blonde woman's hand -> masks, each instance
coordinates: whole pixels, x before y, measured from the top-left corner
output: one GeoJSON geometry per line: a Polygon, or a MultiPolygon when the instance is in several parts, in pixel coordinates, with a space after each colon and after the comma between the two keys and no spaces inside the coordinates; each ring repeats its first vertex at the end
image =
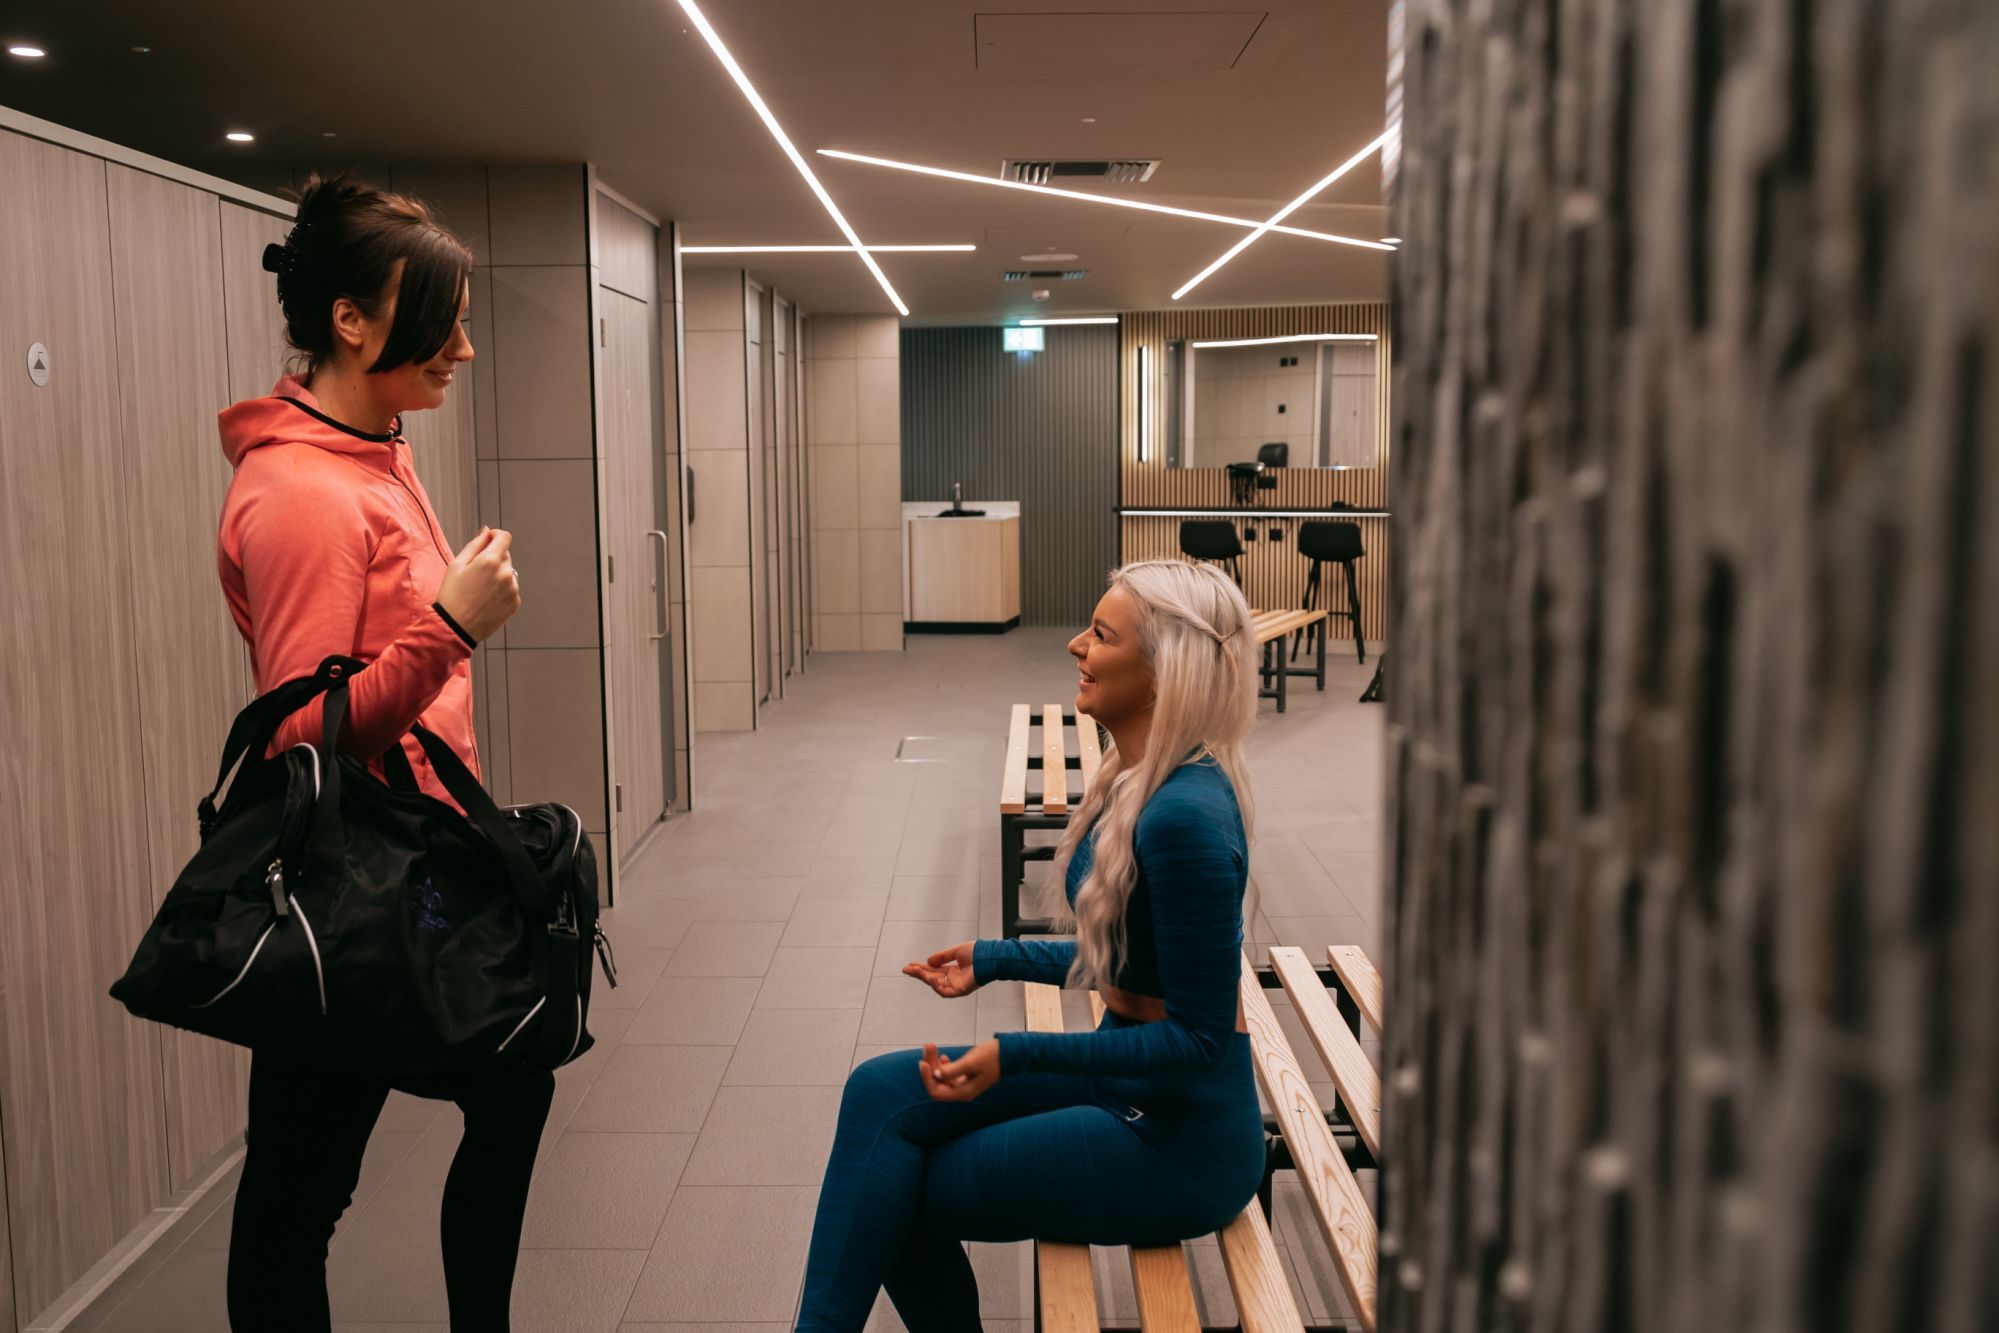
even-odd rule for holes
{"type": "Polygon", "coordinates": [[[990,1039],[972,1047],[955,1060],[944,1060],[935,1044],[926,1044],[920,1066],[920,1073],[926,1090],[934,1100],[950,1102],[972,1101],[993,1086],[1001,1076],[999,1045],[995,1039],[990,1039]]]}
{"type": "Polygon", "coordinates": [[[902,970],[903,974],[925,982],[939,995],[946,998],[958,998],[969,994],[980,986],[974,975],[973,962],[974,942],[969,941],[932,954],[927,960],[908,963],[902,970]]]}
{"type": "Polygon", "coordinates": [[[510,556],[511,534],[507,531],[482,527],[454,558],[443,576],[436,599],[453,621],[477,642],[483,642],[503,626],[521,606],[521,594],[510,556]]]}

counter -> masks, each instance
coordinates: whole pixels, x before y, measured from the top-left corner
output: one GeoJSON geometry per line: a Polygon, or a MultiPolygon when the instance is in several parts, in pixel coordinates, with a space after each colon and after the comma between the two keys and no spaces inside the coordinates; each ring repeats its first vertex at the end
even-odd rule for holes
{"type": "Polygon", "coordinates": [[[904,588],[903,613],[905,632],[1002,632],[1020,623],[1020,506],[1018,501],[964,500],[963,509],[983,511],[979,517],[942,518],[950,500],[904,502],[902,508],[904,588]]]}

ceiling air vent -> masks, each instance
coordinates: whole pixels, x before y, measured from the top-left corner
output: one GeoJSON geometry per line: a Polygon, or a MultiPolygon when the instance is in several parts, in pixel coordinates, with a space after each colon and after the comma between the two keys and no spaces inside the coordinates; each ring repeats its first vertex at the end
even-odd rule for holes
{"type": "Polygon", "coordinates": [[[1160,163],[1156,159],[1087,160],[1007,159],[1002,163],[1002,179],[1037,185],[1047,185],[1059,181],[1105,181],[1113,183],[1135,183],[1148,181],[1160,163]]]}
{"type": "Polygon", "coordinates": [[[1008,282],[1018,282],[1030,280],[1059,280],[1064,281],[1079,280],[1087,276],[1088,270],[1081,269],[1061,270],[1047,269],[1049,270],[1006,270],[1001,273],[1002,280],[1008,282]]]}

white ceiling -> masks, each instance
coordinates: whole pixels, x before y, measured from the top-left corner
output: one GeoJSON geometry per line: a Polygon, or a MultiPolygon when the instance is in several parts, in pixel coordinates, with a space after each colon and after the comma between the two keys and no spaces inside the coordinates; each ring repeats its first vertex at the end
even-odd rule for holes
{"type": "MultiPolygon", "coordinates": [[[[1170,293],[1241,236],[1237,228],[929,178],[816,156],[821,146],[993,175],[1007,157],[1159,157],[1150,183],[1076,187],[1235,216],[1266,218],[1378,134],[1383,122],[1387,0],[1268,0],[1163,9],[1160,0],[1015,0],[1020,11],[988,10],[966,0],[707,0],[705,12],[866,243],[974,242],[977,253],[879,256],[918,324],[1168,307],[1170,293]],[[1018,267],[1085,267],[1083,281],[1003,285],[999,272],[1018,267]],[[1077,261],[1026,265],[1022,255],[1073,251],[1077,261]],[[1030,285],[1052,290],[1044,305],[1029,299],[1030,285]]],[[[8,6],[0,40],[34,40],[51,54],[33,65],[0,55],[0,103],[220,175],[267,187],[301,164],[595,161],[602,179],[656,214],[682,222],[687,244],[839,243],[841,236],[672,0],[351,0],[339,5],[29,0],[8,6]],[[245,148],[221,140],[234,127],[259,136],[245,148]]],[[[1192,292],[1186,305],[1239,306],[1382,299],[1387,287],[1382,253],[1269,234],[1192,292]]],[[[837,255],[689,257],[688,264],[744,265],[810,310],[888,311],[887,300],[855,257],[837,255]]],[[[1378,162],[1371,160],[1286,220],[1290,225],[1372,239],[1383,233],[1378,162]]]]}

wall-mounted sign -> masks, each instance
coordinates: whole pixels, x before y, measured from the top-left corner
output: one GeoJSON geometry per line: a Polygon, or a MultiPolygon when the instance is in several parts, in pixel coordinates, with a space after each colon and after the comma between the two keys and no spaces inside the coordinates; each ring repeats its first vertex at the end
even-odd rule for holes
{"type": "Polygon", "coordinates": [[[1038,327],[1023,328],[1009,327],[1003,329],[1003,349],[1012,352],[1032,352],[1044,350],[1044,330],[1038,327]]]}
{"type": "Polygon", "coordinates": [[[36,387],[46,387],[50,379],[49,358],[46,347],[41,342],[34,342],[28,349],[27,364],[29,376],[36,387]]]}

